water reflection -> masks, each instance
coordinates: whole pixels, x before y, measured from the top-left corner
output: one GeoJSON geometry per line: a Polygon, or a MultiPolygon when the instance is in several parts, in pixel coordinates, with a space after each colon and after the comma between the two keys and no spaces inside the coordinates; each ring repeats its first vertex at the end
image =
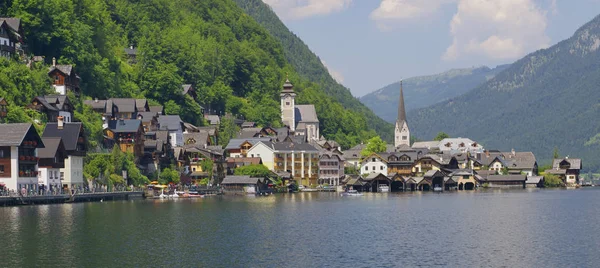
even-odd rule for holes
{"type": "Polygon", "coordinates": [[[224,196],[195,199],[128,201],[0,208],[0,233],[3,243],[3,266],[15,267],[44,266],[97,267],[217,266],[222,267],[256,266],[283,267],[364,266],[514,266],[518,267],[597,266],[600,258],[596,251],[600,244],[600,208],[596,205],[600,200],[599,190],[577,190],[573,191],[533,190],[511,191],[493,189],[482,191],[443,193],[370,193],[357,197],[342,197],[336,193],[302,193],[255,197],[236,197],[224,196]]]}

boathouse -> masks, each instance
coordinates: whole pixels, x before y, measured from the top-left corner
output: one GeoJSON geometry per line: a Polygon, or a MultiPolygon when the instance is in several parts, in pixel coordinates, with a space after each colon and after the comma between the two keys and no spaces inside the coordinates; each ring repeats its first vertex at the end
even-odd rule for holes
{"type": "Polygon", "coordinates": [[[223,194],[259,194],[268,191],[268,179],[259,178],[247,176],[228,176],[224,178],[221,184],[223,189],[223,194]]]}

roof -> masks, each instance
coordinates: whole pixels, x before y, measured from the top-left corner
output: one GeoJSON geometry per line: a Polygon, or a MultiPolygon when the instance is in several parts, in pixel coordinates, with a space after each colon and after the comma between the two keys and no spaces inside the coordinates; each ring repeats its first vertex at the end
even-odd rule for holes
{"type": "Polygon", "coordinates": [[[210,136],[215,136],[217,132],[218,127],[216,126],[204,126],[200,127],[196,126],[195,128],[199,131],[206,131],[208,132],[210,136]]]}
{"type": "Polygon", "coordinates": [[[118,133],[137,132],[143,121],[139,120],[135,119],[136,120],[110,120],[108,123],[108,128],[112,131],[116,133],[118,133]]]}
{"type": "Polygon", "coordinates": [[[438,148],[438,147],[440,143],[439,141],[423,141],[421,142],[414,142],[412,146],[412,148],[425,148],[429,149],[434,148],[438,148]]]}
{"type": "Polygon", "coordinates": [[[237,138],[238,138],[244,139],[251,138],[255,137],[258,133],[259,134],[262,129],[260,128],[244,128],[238,133],[237,138]]]}
{"type": "Polygon", "coordinates": [[[533,169],[537,163],[535,155],[531,152],[516,152],[512,151],[512,152],[503,153],[508,169],[533,169]]]}
{"type": "Polygon", "coordinates": [[[527,177],[526,183],[529,184],[537,184],[541,182],[544,178],[543,176],[529,176],[531,177],[527,177]]]}
{"type": "Polygon", "coordinates": [[[560,168],[560,164],[563,160],[568,162],[570,165],[570,169],[581,169],[582,167],[582,163],[581,159],[577,158],[567,158],[569,157],[562,159],[554,159],[552,165],[554,170],[560,168]]]}
{"type": "Polygon", "coordinates": [[[261,164],[261,160],[262,161],[260,157],[230,157],[226,159],[227,164],[228,163],[247,163],[256,165],[261,164]]]}
{"type": "Polygon", "coordinates": [[[150,122],[156,115],[157,117],[157,113],[151,112],[139,112],[138,115],[138,119],[141,115],[142,119],[140,120],[143,122],[150,122]]]}
{"type": "Polygon", "coordinates": [[[151,112],[156,112],[158,114],[162,114],[163,110],[163,106],[157,105],[155,106],[149,106],[150,113],[151,112]]]}
{"type": "Polygon", "coordinates": [[[526,175],[491,175],[487,176],[482,176],[485,181],[495,181],[499,182],[516,181],[523,181],[523,182],[527,179],[526,175]]]}
{"type": "Polygon", "coordinates": [[[547,169],[549,170],[545,170],[544,173],[548,174],[559,175],[564,175],[566,174],[566,170],[564,169],[547,169]]]}
{"type": "Polygon", "coordinates": [[[45,147],[37,150],[37,154],[39,158],[54,158],[59,147],[62,143],[62,139],[59,137],[43,137],[42,140],[44,144],[45,147]]]}
{"type": "Polygon", "coordinates": [[[441,171],[435,170],[430,170],[428,171],[424,174],[424,177],[428,177],[429,178],[433,177],[439,172],[441,171]]]}
{"type": "Polygon", "coordinates": [[[295,105],[295,117],[296,123],[301,122],[309,123],[312,122],[319,122],[316,111],[314,105],[310,104],[311,105],[295,105]]]}
{"type": "Polygon", "coordinates": [[[157,140],[145,140],[144,143],[144,147],[147,148],[155,148],[159,147],[158,145],[159,141],[157,140]]]}
{"type": "Polygon", "coordinates": [[[146,109],[146,107],[148,104],[147,100],[145,99],[135,99],[136,107],[138,112],[146,112],[150,111],[146,109]]]}
{"type": "Polygon", "coordinates": [[[282,94],[287,93],[294,93],[293,86],[291,82],[286,77],[286,80],[283,86],[282,94]]]}
{"type": "Polygon", "coordinates": [[[402,81],[400,81],[400,87],[399,102],[398,107],[397,122],[399,126],[401,126],[405,123],[408,125],[406,118],[406,113],[404,104],[403,89],[402,85],[402,81]]]}
{"type": "Polygon", "coordinates": [[[48,95],[44,96],[44,97],[49,104],[55,104],[56,106],[59,110],[63,110],[64,108],[64,104],[67,102],[68,98],[66,95],[60,95],[56,94],[54,95],[48,95]]]}
{"type": "Polygon", "coordinates": [[[193,144],[198,145],[202,145],[202,146],[207,144],[208,138],[209,137],[208,132],[195,132],[191,133],[184,133],[183,136],[184,143],[187,144],[188,140],[192,140],[195,142],[190,144],[193,144]]]}
{"type": "Polygon", "coordinates": [[[271,141],[271,138],[253,138],[249,139],[231,139],[225,148],[225,150],[238,149],[243,143],[247,141],[252,145],[256,144],[257,142],[262,141],[268,142],[271,141]]]}
{"type": "Polygon", "coordinates": [[[181,123],[183,122],[179,116],[180,115],[159,115],[158,119],[159,129],[162,130],[182,130],[182,127],[181,123]]]}
{"type": "Polygon", "coordinates": [[[52,105],[42,96],[37,96],[39,97],[35,97],[33,101],[37,100],[43,106],[47,109],[50,110],[54,111],[58,111],[58,109],[52,105]]]}
{"type": "Polygon", "coordinates": [[[20,29],[20,18],[0,18],[0,23],[3,21],[5,21],[10,28],[12,28],[13,31],[19,31],[20,29]]]}
{"type": "Polygon", "coordinates": [[[117,107],[118,112],[123,113],[132,113],[136,112],[136,99],[130,98],[112,98],[108,99],[111,100],[113,104],[117,107]]]}
{"type": "Polygon", "coordinates": [[[318,151],[314,146],[307,143],[282,142],[277,142],[275,143],[271,143],[274,150],[281,151],[301,151],[314,152],[318,152],[318,151]]]}
{"type": "Polygon", "coordinates": [[[256,123],[254,122],[248,121],[244,121],[246,122],[242,123],[241,127],[246,128],[251,127],[255,127],[256,125],[256,123]]]}
{"type": "Polygon", "coordinates": [[[205,115],[205,119],[209,121],[209,123],[213,125],[220,124],[220,117],[217,115],[205,115]]]}
{"type": "Polygon", "coordinates": [[[439,142],[438,147],[441,151],[473,151],[482,152],[484,147],[480,144],[468,138],[463,138],[459,137],[457,138],[445,138],[439,142]]]}
{"type": "Polygon", "coordinates": [[[130,48],[125,48],[124,50],[127,55],[133,56],[138,54],[138,53],[137,49],[133,47],[128,47],[130,48]]]}
{"type": "Polygon", "coordinates": [[[478,174],[482,176],[484,176],[495,175],[497,172],[495,170],[476,170],[474,171],[477,175],[478,174]]]}
{"type": "Polygon", "coordinates": [[[381,173],[370,173],[363,179],[366,180],[370,181],[375,179],[379,177],[382,177],[388,179],[386,180],[390,180],[391,179],[381,173]]]}
{"type": "Polygon", "coordinates": [[[454,171],[450,174],[453,176],[469,176],[474,174],[473,171],[474,170],[466,169],[459,169],[454,171]]]}
{"type": "Polygon", "coordinates": [[[42,135],[43,138],[50,137],[58,137],[62,138],[62,141],[67,151],[75,151],[77,148],[77,144],[80,132],[83,127],[81,122],[77,122],[63,123],[63,129],[58,129],[58,123],[54,122],[55,123],[49,122],[46,126],[42,135]]]}
{"type": "Polygon", "coordinates": [[[52,71],[57,70],[67,75],[68,76],[70,76],[73,68],[72,65],[54,65],[56,66],[51,66],[48,72],[49,73],[54,72],[52,71]]]}
{"type": "Polygon", "coordinates": [[[182,86],[182,95],[188,94],[189,92],[191,88],[192,90],[192,85],[190,84],[185,84],[183,85],[182,86]]]}
{"type": "Polygon", "coordinates": [[[256,184],[262,180],[259,178],[253,178],[249,176],[226,176],[221,183],[222,184],[256,184]]]}
{"type": "Polygon", "coordinates": [[[161,140],[166,143],[168,139],[169,135],[167,134],[169,134],[167,130],[158,130],[160,131],[156,131],[156,138],[157,140],[161,140]]]}
{"type": "Polygon", "coordinates": [[[22,142],[28,132],[32,127],[32,123],[14,123],[10,124],[0,124],[0,146],[19,146],[22,142]]]}

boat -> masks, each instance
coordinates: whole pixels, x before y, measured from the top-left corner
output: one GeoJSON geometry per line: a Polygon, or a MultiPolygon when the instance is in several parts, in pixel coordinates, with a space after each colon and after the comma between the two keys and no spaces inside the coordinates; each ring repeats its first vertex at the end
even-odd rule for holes
{"type": "Polygon", "coordinates": [[[378,188],[378,192],[389,192],[389,186],[385,185],[380,185],[378,188]]]}
{"type": "Polygon", "coordinates": [[[360,196],[364,195],[356,190],[349,190],[346,192],[344,192],[340,195],[343,196],[360,196]]]}
{"type": "Polygon", "coordinates": [[[438,186],[437,186],[433,188],[434,192],[442,192],[443,190],[443,188],[438,186]]]}

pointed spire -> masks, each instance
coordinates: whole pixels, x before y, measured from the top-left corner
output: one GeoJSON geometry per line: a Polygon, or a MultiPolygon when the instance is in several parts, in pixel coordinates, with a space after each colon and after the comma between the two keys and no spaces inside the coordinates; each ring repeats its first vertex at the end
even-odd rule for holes
{"type": "Polygon", "coordinates": [[[397,122],[401,124],[401,123],[406,122],[406,115],[404,101],[403,93],[403,89],[402,80],[400,80],[400,93],[398,107],[398,113],[397,122]]]}
{"type": "Polygon", "coordinates": [[[289,80],[287,73],[286,74],[286,80],[283,86],[283,90],[282,93],[294,93],[293,86],[292,84],[289,80]]]}

